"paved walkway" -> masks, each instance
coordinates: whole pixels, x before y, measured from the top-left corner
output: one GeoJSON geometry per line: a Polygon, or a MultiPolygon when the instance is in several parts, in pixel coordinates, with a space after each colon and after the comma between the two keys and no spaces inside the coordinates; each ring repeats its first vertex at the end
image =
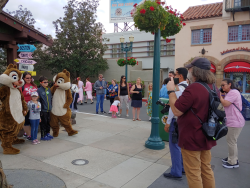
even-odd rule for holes
{"type": "MultiPolygon", "coordinates": [[[[47,142],[43,142],[38,145],[33,145],[28,140],[25,144],[15,146],[21,150],[21,154],[12,156],[2,154],[2,148],[0,148],[0,157],[9,182],[15,185],[14,188],[34,188],[34,183],[36,188],[44,187],[48,187],[38,176],[45,177],[47,182],[53,182],[53,188],[59,188],[63,187],[72,188],[145,188],[161,188],[165,187],[172,188],[186,188],[187,184],[185,180],[179,183],[160,177],[171,165],[171,160],[167,142],[165,150],[156,151],[145,148],[144,144],[150,134],[151,127],[151,123],[147,121],[133,121],[129,119],[111,119],[110,117],[83,113],[78,113],[76,118],[77,124],[73,127],[80,132],[77,136],[68,137],[66,132],[61,128],[59,137],[47,142]],[[77,166],[72,164],[72,160],[83,159],[90,161],[87,165],[77,166]],[[19,173],[24,173],[28,176],[22,176],[17,179],[19,173]]],[[[249,138],[250,130],[250,123],[248,123],[240,136],[239,143],[240,168],[231,170],[225,169],[221,166],[220,158],[227,156],[227,146],[225,140],[218,141],[218,146],[214,147],[212,165],[214,165],[216,180],[216,184],[218,188],[249,188],[250,182],[249,176],[250,172],[250,160],[249,162],[250,150],[249,138]]]]}

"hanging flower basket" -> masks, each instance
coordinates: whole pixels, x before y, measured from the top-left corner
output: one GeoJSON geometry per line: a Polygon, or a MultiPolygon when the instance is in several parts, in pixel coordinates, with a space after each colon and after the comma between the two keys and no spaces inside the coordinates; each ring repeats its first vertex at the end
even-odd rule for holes
{"type": "Polygon", "coordinates": [[[127,62],[125,59],[121,59],[117,60],[117,62],[118,66],[122,66],[121,67],[127,64],[128,65],[135,66],[137,64],[138,66],[138,61],[135,60],[137,59],[133,57],[129,57],[128,59],[127,57],[127,62]]]}
{"type": "Polygon", "coordinates": [[[181,21],[185,18],[181,14],[177,12],[177,9],[173,10],[172,6],[167,6],[163,7],[166,3],[159,0],[151,1],[153,0],[146,0],[143,4],[139,5],[135,4],[134,6],[134,10],[131,11],[131,14],[134,19],[135,25],[140,31],[150,32],[153,34],[160,29],[161,31],[161,35],[165,40],[166,38],[166,42],[170,42],[171,40],[166,37],[172,36],[176,34],[180,31],[182,27],[186,25],[186,24],[181,21]]]}

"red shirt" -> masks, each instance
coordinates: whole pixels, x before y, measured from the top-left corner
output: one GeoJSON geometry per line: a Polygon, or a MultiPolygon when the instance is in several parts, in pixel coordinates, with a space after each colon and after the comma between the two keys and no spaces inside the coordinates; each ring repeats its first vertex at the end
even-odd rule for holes
{"type": "MultiPolygon", "coordinates": [[[[194,112],[201,120],[203,122],[207,121],[208,116],[209,102],[209,94],[206,88],[198,83],[193,83],[185,89],[183,93],[176,102],[175,105],[176,108],[184,114],[177,119],[178,126],[179,132],[179,141],[178,143],[179,147],[183,148],[187,150],[196,151],[209,150],[216,145],[216,141],[208,140],[202,131],[202,126],[198,118],[194,115],[190,109],[192,108],[194,112]]],[[[209,87],[212,89],[212,85],[210,83],[209,87]]]]}
{"type": "Polygon", "coordinates": [[[20,88],[24,96],[25,101],[28,102],[31,100],[31,93],[37,91],[37,88],[31,84],[27,84],[27,82],[24,86],[24,90],[21,89],[23,88],[20,88]]]}

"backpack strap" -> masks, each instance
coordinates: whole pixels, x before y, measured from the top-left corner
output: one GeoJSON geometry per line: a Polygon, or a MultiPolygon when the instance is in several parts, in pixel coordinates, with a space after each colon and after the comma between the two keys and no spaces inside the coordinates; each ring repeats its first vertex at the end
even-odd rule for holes
{"type": "Polygon", "coordinates": [[[201,124],[203,124],[203,123],[199,117],[195,114],[192,108],[191,109],[192,113],[198,118],[201,124]]]}
{"type": "Polygon", "coordinates": [[[189,87],[185,84],[179,84],[179,86],[183,86],[185,88],[189,87]]]}
{"type": "Polygon", "coordinates": [[[239,108],[233,103],[232,104],[241,112],[239,108]]]}

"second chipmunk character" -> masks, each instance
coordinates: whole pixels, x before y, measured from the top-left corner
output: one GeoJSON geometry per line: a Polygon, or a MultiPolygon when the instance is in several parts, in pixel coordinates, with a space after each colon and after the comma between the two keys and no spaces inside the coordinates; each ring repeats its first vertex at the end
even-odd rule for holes
{"type": "Polygon", "coordinates": [[[78,132],[72,129],[72,126],[70,121],[71,117],[71,114],[70,105],[72,102],[72,97],[70,89],[70,73],[65,69],[64,68],[63,72],[58,73],[54,78],[55,83],[51,90],[53,96],[52,105],[51,116],[50,125],[53,131],[53,137],[58,137],[59,133],[59,123],[58,125],[59,121],[61,124],[65,129],[68,133],[68,136],[71,136],[77,134],[78,132]]]}

